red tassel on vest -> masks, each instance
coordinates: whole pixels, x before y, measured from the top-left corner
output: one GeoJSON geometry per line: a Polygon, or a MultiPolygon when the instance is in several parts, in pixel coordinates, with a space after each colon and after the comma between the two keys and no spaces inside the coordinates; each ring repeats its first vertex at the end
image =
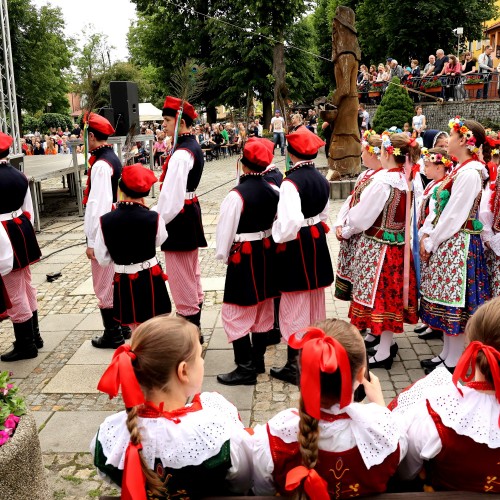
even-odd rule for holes
{"type": "Polygon", "coordinates": [[[323,221],[321,221],[321,224],[325,232],[325,234],[329,233],[330,229],[330,227],[323,221]]]}
{"type": "Polygon", "coordinates": [[[270,238],[264,238],[263,241],[263,245],[265,249],[269,249],[271,245],[270,238]]]}
{"type": "Polygon", "coordinates": [[[318,228],[315,226],[311,226],[310,230],[311,234],[314,239],[318,239],[320,236],[320,234],[318,228]]]}
{"type": "Polygon", "coordinates": [[[246,241],[242,243],[241,252],[246,255],[248,255],[252,253],[252,247],[250,242],[246,241]]]}

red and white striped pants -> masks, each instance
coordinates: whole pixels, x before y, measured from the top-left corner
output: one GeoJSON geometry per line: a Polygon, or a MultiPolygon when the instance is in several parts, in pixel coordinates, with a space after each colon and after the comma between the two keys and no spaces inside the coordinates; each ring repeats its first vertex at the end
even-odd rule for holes
{"type": "Polygon", "coordinates": [[[223,326],[228,338],[228,342],[232,342],[247,335],[250,332],[266,332],[272,329],[274,322],[274,304],[273,299],[267,299],[259,304],[245,307],[233,304],[223,303],[221,313],[223,326]]]}
{"type": "Polygon", "coordinates": [[[280,330],[283,338],[287,341],[292,334],[319,321],[326,319],[325,293],[324,288],[315,290],[299,292],[282,292],[279,313],[280,330]]]}
{"type": "Polygon", "coordinates": [[[91,266],[93,286],[95,294],[98,300],[98,307],[101,309],[113,309],[113,292],[114,268],[113,264],[103,267],[99,265],[97,260],[91,260],[91,266]]]}
{"type": "Polygon", "coordinates": [[[28,266],[22,269],[13,271],[2,277],[11,302],[12,306],[7,312],[13,323],[22,323],[29,320],[32,316],[32,313],[38,309],[36,297],[36,290],[31,281],[31,274],[30,267],[28,266]]]}
{"type": "Polygon", "coordinates": [[[176,252],[164,251],[165,267],[172,298],[178,313],[183,316],[189,316],[197,314],[200,311],[199,304],[203,302],[204,296],[201,283],[201,274],[198,256],[198,249],[191,251],[184,251],[176,252]]]}

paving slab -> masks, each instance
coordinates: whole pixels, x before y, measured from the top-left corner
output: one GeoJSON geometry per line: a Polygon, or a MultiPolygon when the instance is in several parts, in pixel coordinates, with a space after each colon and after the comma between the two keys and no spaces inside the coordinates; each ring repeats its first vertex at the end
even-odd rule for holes
{"type": "Polygon", "coordinates": [[[55,412],[47,411],[34,411],[36,412],[31,412],[31,413],[35,419],[36,425],[39,431],[41,427],[45,425],[45,424],[52,415],[55,412]]]}
{"type": "MultiPolygon", "coordinates": [[[[92,277],[90,275],[90,277],[73,290],[69,292],[70,297],[71,296],[84,295],[94,295],[94,293],[92,281],[92,277]]],[[[90,268],[89,271],[90,273],[90,268]]]]}
{"type": "MultiPolygon", "coordinates": [[[[68,359],[67,365],[108,365],[111,361],[115,351],[112,349],[99,349],[92,346],[90,340],[86,340],[69,360],[68,359]]],[[[126,342],[130,345],[130,339],[126,342]]]]}
{"type": "Polygon", "coordinates": [[[84,254],[86,250],[86,246],[83,244],[74,246],[69,246],[69,247],[62,250],[60,250],[57,248],[51,248],[50,245],[44,247],[44,252],[47,254],[51,253],[52,251],[57,250],[59,255],[68,255],[79,256],[84,254]]]}
{"type": "Polygon", "coordinates": [[[47,279],[46,274],[34,272],[33,271],[31,275],[32,279],[32,284],[36,287],[47,281],[47,279]]]}
{"type": "Polygon", "coordinates": [[[201,281],[202,285],[202,288],[204,292],[211,291],[223,291],[224,289],[225,281],[225,277],[215,277],[211,278],[207,277],[202,277],[201,281]]]}
{"type": "Polygon", "coordinates": [[[108,363],[100,365],[66,365],[59,371],[41,391],[43,393],[51,393],[64,394],[68,393],[87,394],[93,394],[98,393],[97,385],[108,364],[108,363]]]}
{"type": "Polygon", "coordinates": [[[238,412],[240,413],[239,414],[242,422],[245,427],[250,427],[251,415],[251,411],[249,410],[242,410],[238,412]]]}
{"type": "Polygon", "coordinates": [[[232,343],[228,342],[227,336],[223,328],[214,328],[209,345],[209,350],[221,350],[228,349],[232,350],[232,343]]]}
{"type": "MultiPolygon", "coordinates": [[[[73,262],[78,259],[77,258],[74,254],[67,254],[65,255],[58,252],[56,252],[51,255],[45,258],[43,262],[45,263],[43,264],[68,264],[73,262]]],[[[47,255],[51,253],[52,252],[47,252],[47,255]]],[[[82,253],[81,251],[80,254],[82,253]]]]}
{"type": "Polygon", "coordinates": [[[255,386],[227,386],[218,383],[215,376],[205,376],[202,387],[202,391],[211,392],[217,392],[225,397],[229,401],[234,404],[239,411],[251,410],[252,408],[253,395],[255,386]]]}
{"type": "Polygon", "coordinates": [[[86,315],[84,314],[49,314],[40,321],[39,326],[41,332],[60,331],[65,331],[72,330],[80,323],[85,319],[86,315]]]}
{"type": "Polygon", "coordinates": [[[0,361],[0,371],[9,371],[13,372],[13,377],[17,379],[24,379],[28,377],[38,365],[40,365],[44,359],[48,356],[49,352],[40,352],[36,358],[26,360],[22,360],[13,362],[4,362],[0,361]]]}
{"type": "Polygon", "coordinates": [[[74,327],[74,330],[83,331],[103,331],[103,325],[102,318],[100,313],[91,313],[86,316],[78,325],[74,327]]]}
{"type": "Polygon", "coordinates": [[[236,368],[234,361],[234,357],[233,350],[224,349],[216,350],[209,349],[206,353],[205,358],[205,376],[211,376],[232,371],[236,368]]]}
{"type": "Polygon", "coordinates": [[[219,310],[203,310],[202,308],[201,319],[201,328],[214,328],[214,327],[219,315],[219,310]]]}
{"type": "Polygon", "coordinates": [[[39,349],[39,353],[50,352],[54,351],[59,345],[68,335],[70,331],[41,331],[41,335],[43,339],[44,344],[43,348],[39,349]]]}
{"type": "Polygon", "coordinates": [[[99,411],[62,411],[60,412],[55,412],[39,434],[42,452],[74,453],[83,452],[89,452],[90,443],[97,431],[99,426],[108,416],[115,412],[99,411]]]}
{"type": "Polygon", "coordinates": [[[42,274],[47,274],[53,272],[59,272],[63,270],[67,263],[45,263],[45,261],[42,261],[33,265],[32,270],[33,273],[42,274]]]}

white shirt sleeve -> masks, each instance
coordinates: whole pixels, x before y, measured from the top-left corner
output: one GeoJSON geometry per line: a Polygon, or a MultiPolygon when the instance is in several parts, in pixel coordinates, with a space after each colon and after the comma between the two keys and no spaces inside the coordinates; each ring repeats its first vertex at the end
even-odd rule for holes
{"type": "Polygon", "coordinates": [[[21,207],[23,212],[28,212],[30,215],[30,220],[33,225],[34,219],[34,213],[32,199],[29,184],[28,186],[22,207],[21,207]]]}
{"type": "Polygon", "coordinates": [[[490,241],[494,234],[492,228],[494,217],[492,212],[490,209],[490,202],[492,193],[489,181],[483,191],[479,211],[479,219],[483,226],[483,230],[481,233],[481,238],[484,243],[490,241]]]}
{"type": "Polygon", "coordinates": [[[304,220],[304,216],[301,210],[301,200],[298,192],[294,184],[290,181],[284,180],[281,185],[280,190],[280,197],[277,210],[277,218],[273,224],[272,231],[273,240],[277,243],[284,243],[295,239],[302,226],[304,220]]]}
{"type": "Polygon", "coordinates": [[[167,171],[159,197],[157,205],[151,209],[158,212],[162,217],[166,224],[172,221],[180,212],[184,206],[188,174],[194,165],[194,157],[189,151],[181,149],[176,150],[169,161],[167,171]]]}
{"type": "Polygon", "coordinates": [[[414,414],[406,419],[410,423],[407,429],[408,445],[408,451],[398,470],[403,479],[413,479],[419,472],[422,468],[424,461],[434,458],[442,450],[442,443],[433,420],[429,414],[424,401],[415,410],[414,414]]]}
{"type": "Polygon", "coordinates": [[[228,471],[226,478],[232,493],[247,493],[251,487],[253,472],[253,461],[251,439],[250,435],[244,428],[235,428],[231,435],[230,446],[231,467],[228,471]]]}
{"type": "Polygon", "coordinates": [[[168,233],[165,226],[165,223],[162,217],[158,214],[157,232],[155,242],[156,247],[158,247],[162,245],[167,238],[168,237],[168,233]]]}
{"type": "Polygon", "coordinates": [[[326,204],[324,208],[320,214],[319,213],[319,217],[322,222],[326,222],[328,218],[329,214],[329,210],[330,200],[328,199],[326,204]]]}
{"type": "Polygon", "coordinates": [[[342,231],[342,237],[346,239],[350,238],[354,234],[360,233],[370,228],[382,211],[389,196],[392,188],[387,184],[382,182],[372,182],[361,194],[359,203],[349,210],[347,219],[342,231]]]}
{"type": "Polygon", "coordinates": [[[432,231],[433,227],[433,222],[436,216],[435,209],[436,205],[436,201],[431,195],[429,203],[429,212],[423,224],[418,233],[419,239],[421,239],[424,234],[428,234],[432,231]]]}
{"type": "Polygon", "coordinates": [[[457,233],[466,221],[473,205],[474,201],[481,189],[481,177],[476,170],[467,170],[458,174],[454,182],[450,198],[439,218],[437,224],[429,234],[429,237],[424,240],[424,245],[427,252],[435,252],[441,243],[452,237],[456,233],[457,233]]]}
{"type": "Polygon", "coordinates": [[[352,195],[349,195],[342,205],[340,209],[333,227],[343,226],[343,225],[347,219],[347,217],[352,197],[352,195]]]}
{"type": "Polygon", "coordinates": [[[110,255],[104,240],[102,229],[100,223],[96,233],[94,248],[94,254],[100,266],[105,267],[113,263],[113,261],[110,255]]]}
{"type": "Polygon", "coordinates": [[[97,161],[91,168],[91,188],[86,208],[84,224],[84,231],[87,238],[87,247],[94,248],[97,231],[100,225],[100,217],[112,210],[113,200],[112,185],[111,180],[113,172],[111,167],[106,161],[97,161]]]}
{"type": "Polygon", "coordinates": [[[3,224],[0,223],[0,275],[4,276],[12,271],[14,259],[12,244],[11,243],[3,224]]]}
{"type": "Polygon", "coordinates": [[[274,470],[274,464],[271,453],[266,425],[257,425],[254,429],[254,434],[252,439],[253,443],[253,455],[254,459],[253,480],[253,490],[256,496],[263,495],[275,495],[276,491],[272,474],[274,470]]]}
{"type": "Polygon", "coordinates": [[[242,199],[238,193],[232,190],[225,198],[222,203],[220,209],[220,216],[216,231],[216,259],[221,260],[227,264],[230,250],[234,240],[241,215],[243,207],[243,203],[242,199]]]}

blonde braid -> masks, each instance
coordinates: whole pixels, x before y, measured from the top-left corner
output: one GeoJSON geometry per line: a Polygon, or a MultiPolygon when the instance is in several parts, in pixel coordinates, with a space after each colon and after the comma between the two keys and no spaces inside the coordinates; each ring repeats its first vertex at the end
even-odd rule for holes
{"type": "MultiPolygon", "coordinates": [[[[162,496],[166,493],[165,484],[154,471],[151,470],[146,463],[141,450],[139,454],[141,462],[141,467],[146,479],[146,488],[155,496],[162,496]]],[[[141,435],[138,428],[138,411],[137,407],[133,407],[127,410],[127,428],[130,434],[130,440],[132,444],[137,445],[141,443],[141,435]]]]}

